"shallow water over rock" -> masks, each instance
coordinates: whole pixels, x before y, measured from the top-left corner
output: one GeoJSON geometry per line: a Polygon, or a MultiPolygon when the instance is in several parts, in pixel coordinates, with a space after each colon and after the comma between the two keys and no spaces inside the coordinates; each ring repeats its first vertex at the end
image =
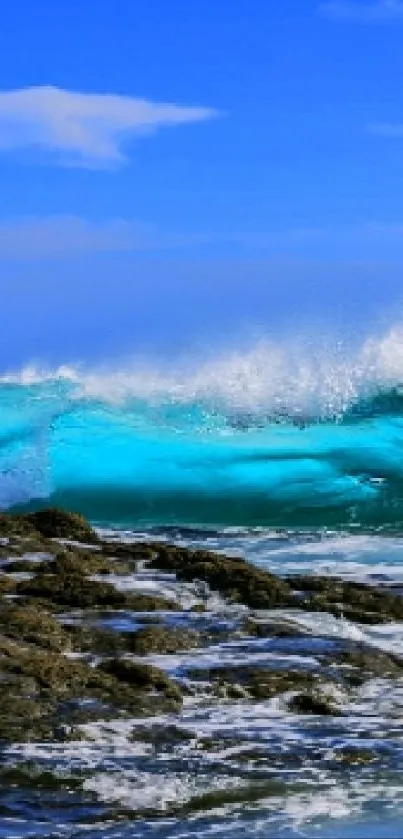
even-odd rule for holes
{"type": "MultiPolygon", "coordinates": [[[[241,602],[236,592],[238,573],[217,592],[190,570],[209,562],[205,549],[242,554],[276,575],[281,568],[284,586],[279,578],[274,590],[289,596],[292,576],[314,574],[316,589],[324,586],[323,577],[344,571],[346,580],[371,581],[370,601],[375,593],[395,611],[397,601],[390,601],[393,568],[399,578],[399,553],[403,558],[403,539],[374,533],[358,540],[350,534],[245,532],[105,533],[92,550],[53,541],[35,555],[16,537],[10,555],[23,571],[7,570],[7,555],[1,572],[11,583],[0,604],[2,673],[11,701],[0,701],[2,747],[0,762],[0,837],[37,837],[173,839],[312,837],[399,837],[403,828],[403,623],[375,614],[371,623],[365,590],[330,584],[328,602],[336,603],[339,609],[312,611],[306,599],[263,609],[241,602]],[[168,540],[180,546],[203,549],[203,556],[188,555],[186,575],[167,569],[166,550],[156,562],[159,540],[168,540]],[[74,591],[114,591],[118,599],[66,602],[54,579],[67,574],[80,577],[74,591]],[[347,618],[348,596],[364,598],[365,623],[347,618]],[[19,696],[21,721],[30,718],[30,731],[6,723],[18,717],[15,696],[19,696]],[[371,576],[385,556],[383,587],[371,576]],[[61,660],[71,682],[59,678],[61,660]],[[21,704],[23,684],[29,711],[21,704]]],[[[187,555],[173,552],[171,564],[183,565],[187,555]]]]}

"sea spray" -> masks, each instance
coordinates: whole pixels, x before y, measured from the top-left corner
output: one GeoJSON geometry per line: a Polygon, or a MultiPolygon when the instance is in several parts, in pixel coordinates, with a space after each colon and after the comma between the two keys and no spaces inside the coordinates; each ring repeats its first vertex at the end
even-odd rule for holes
{"type": "Polygon", "coordinates": [[[79,511],[100,524],[133,524],[186,523],[194,525],[355,526],[398,525],[403,517],[403,332],[396,328],[380,339],[369,339],[355,352],[341,346],[261,343],[246,352],[234,351],[203,363],[192,362],[163,369],[139,360],[121,369],[61,367],[54,372],[28,368],[18,374],[4,375],[0,380],[0,503],[3,508],[50,503],[79,511]]]}

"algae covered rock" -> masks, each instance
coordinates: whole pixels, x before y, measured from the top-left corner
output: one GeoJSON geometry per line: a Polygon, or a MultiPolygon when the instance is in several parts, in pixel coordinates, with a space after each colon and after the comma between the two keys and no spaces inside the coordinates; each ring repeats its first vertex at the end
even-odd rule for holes
{"type": "Polygon", "coordinates": [[[182,698],[181,689],[161,670],[151,665],[120,658],[121,659],[111,659],[102,663],[99,668],[102,672],[110,675],[119,681],[141,690],[149,689],[161,692],[168,698],[176,700],[180,702],[182,698]]]}
{"type": "Polygon", "coordinates": [[[57,508],[50,508],[27,514],[23,519],[44,537],[62,539],[91,544],[98,543],[99,541],[97,534],[82,515],[76,513],[64,511],[57,508]]]}
{"type": "Polygon", "coordinates": [[[189,629],[169,628],[162,626],[147,626],[130,635],[126,635],[126,640],[127,648],[136,655],[145,655],[153,653],[165,654],[169,654],[184,650],[187,650],[199,645],[200,641],[200,636],[198,632],[189,629]]]}
{"type": "Polygon", "coordinates": [[[337,616],[342,616],[361,623],[381,623],[391,619],[398,620],[403,620],[403,597],[386,589],[362,583],[346,581],[339,578],[308,575],[301,575],[288,578],[288,581],[293,588],[306,596],[299,603],[299,607],[312,611],[326,611],[337,616]]]}
{"type": "Polygon", "coordinates": [[[237,698],[253,699],[259,701],[270,699],[291,690],[311,690],[321,680],[310,671],[286,669],[279,669],[262,666],[244,665],[234,666],[211,667],[208,671],[203,670],[189,669],[188,674],[191,678],[209,680],[213,691],[216,695],[237,698]]]}
{"type": "Polygon", "coordinates": [[[55,557],[42,564],[41,571],[46,573],[61,574],[72,574],[70,573],[107,575],[113,573],[115,569],[113,561],[96,552],[87,552],[75,550],[65,550],[65,551],[57,553],[55,557]]]}
{"type": "Polygon", "coordinates": [[[10,577],[5,573],[0,571],[0,596],[7,594],[13,593],[15,591],[17,583],[10,577]]]}
{"type": "Polygon", "coordinates": [[[254,608],[266,609],[289,605],[292,600],[292,591],[288,583],[272,574],[261,570],[241,559],[228,557],[202,551],[191,551],[175,547],[161,546],[158,551],[158,556],[151,562],[151,566],[175,572],[178,578],[186,581],[201,580],[207,582],[213,590],[217,590],[233,602],[241,603],[254,608]]]}
{"type": "Polygon", "coordinates": [[[18,584],[17,590],[19,594],[31,598],[38,598],[41,603],[48,601],[58,607],[64,606],[78,608],[95,608],[99,607],[140,611],[172,610],[178,607],[173,601],[157,596],[133,592],[120,592],[113,585],[106,581],[93,580],[80,570],[75,559],[71,562],[63,557],[58,561],[50,564],[48,569],[56,573],[45,573],[41,570],[29,580],[25,580],[18,584]]]}
{"type": "Polygon", "coordinates": [[[91,718],[104,718],[110,713],[130,713],[140,715],[178,710],[182,700],[180,688],[161,671],[155,668],[116,659],[99,667],[94,667],[81,660],[73,660],[56,651],[42,649],[32,644],[21,644],[0,635],[0,674],[2,689],[0,693],[0,741],[54,738],[65,734],[65,728],[91,718]]]}
{"type": "Polygon", "coordinates": [[[76,571],[63,571],[55,574],[40,572],[27,581],[21,582],[18,586],[19,594],[32,597],[37,597],[42,600],[48,600],[57,605],[84,608],[99,606],[110,606],[118,608],[124,605],[125,599],[110,583],[93,581],[84,574],[76,571]]]}
{"type": "Polygon", "coordinates": [[[284,619],[259,621],[248,616],[242,623],[240,628],[242,633],[248,636],[259,638],[276,638],[281,639],[306,637],[307,632],[293,622],[284,619]]]}
{"type": "Polygon", "coordinates": [[[9,638],[36,644],[37,646],[59,651],[71,648],[70,636],[54,616],[42,609],[27,605],[22,605],[18,603],[3,604],[0,609],[0,631],[9,638]]]}
{"type": "Polygon", "coordinates": [[[339,667],[344,679],[347,683],[358,685],[363,683],[367,679],[375,677],[384,678],[398,678],[403,676],[403,659],[395,655],[376,648],[367,644],[347,639],[339,641],[329,653],[320,656],[320,662],[339,667]]]}

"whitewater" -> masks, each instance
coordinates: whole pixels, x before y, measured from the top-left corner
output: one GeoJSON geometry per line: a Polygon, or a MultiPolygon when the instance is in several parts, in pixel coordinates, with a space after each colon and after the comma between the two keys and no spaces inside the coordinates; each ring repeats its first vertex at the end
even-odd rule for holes
{"type": "Polygon", "coordinates": [[[99,524],[177,524],[229,526],[300,526],[398,525],[402,516],[403,330],[395,328],[379,339],[370,338],[354,352],[339,344],[293,342],[272,344],[263,342],[245,352],[230,352],[203,362],[189,361],[158,368],[142,360],[116,369],[106,367],[95,370],[64,367],[52,372],[29,368],[18,374],[3,375],[0,381],[0,505],[4,508],[48,502],[81,512],[99,524]]]}
{"type": "MultiPolygon", "coordinates": [[[[51,505],[82,513],[112,542],[163,541],[239,556],[278,575],[336,575],[347,579],[403,589],[403,326],[397,325],[383,335],[371,335],[358,347],[323,339],[264,340],[248,348],[160,363],[138,358],[121,364],[63,366],[53,370],[35,364],[19,372],[7,371],[0,377],[0,509],[11,511],[34,510],[51,505]]],[[[220,704],[204,696],[186,698],[180,717],[160,716],[146,720],[111,720],[85,727],[82,742],[17,744],[6,749],[1,765],[35,766],[40,775],[50,771],[73,785],[55,793],[24,790],[20,799],[12,788],[2,789],[8,816],[0,819],[0,837],[25,837],[177,839],[311,837],[393,839],[403,835],[403,784],[401,774],[403,739],[403,681],[373,678],[347,700],[341,717],[302,717],[290,712],[282,699],[251,703],[235,700],[220,704]],[[376,756],[375,764],[339,768],[342,754],[369,748],[376,756]],[[157,754],[149,734],[166,730],[186,733],[166,740],[157,754]],[[107,817],[113,807],[136,811],[136,819],[120,823],[107,817]],[[256,792],[242,799],[246,781],[256,792]],[[217,790],[227,802],[213,804],[217,790]]],[[[269,662],[271,666],[319,668],[318,655],[326,644],[342,638],[401,656],[403,624],[365,625],[328,614],[278,610],[274,618],[294,622],[304,637],[217,641],[202,649],[149,657],[148,661],[181,681],[186,670],[250,662],[269,662]]],[[[202,586],[175,582],[170,575],[139,569],[137,573],[113,581],[117,587],[177,598],[184,612],[158,616],[170,626],[233,628],[246,614],[244,606],[232,606],[202,586]]],[[[102,624],[120,632],[139,628],[139,614],[104,614],[102,624]]]]}

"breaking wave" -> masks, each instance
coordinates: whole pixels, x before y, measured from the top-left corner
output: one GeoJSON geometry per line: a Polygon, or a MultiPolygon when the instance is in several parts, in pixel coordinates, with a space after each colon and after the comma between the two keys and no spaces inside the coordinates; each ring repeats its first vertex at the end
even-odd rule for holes
{"type": "Polygon", "coordinates": [[[403,518],[403,329],[396,328],[379,339],[371,339],[353,353],[341,345],[329,347],[325,343],[260,344],[246,352],[234,352],[200,363],[195,362],[157,369],[142,360],[118,369],[90,370],[66,367],[51,372],[30,368],[0,378],[0,504],[2,508],[56,504],[82,512],[95,522],[111,524],[179,524],[233,526],[399,525],[403,518]]]}

